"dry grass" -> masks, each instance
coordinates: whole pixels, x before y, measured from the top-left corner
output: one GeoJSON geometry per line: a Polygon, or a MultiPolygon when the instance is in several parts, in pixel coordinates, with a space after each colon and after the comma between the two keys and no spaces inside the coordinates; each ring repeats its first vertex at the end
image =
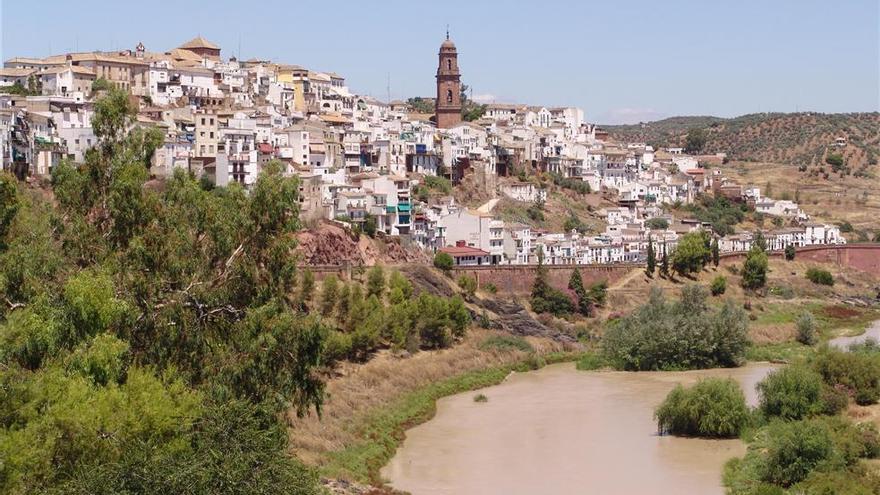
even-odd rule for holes
{"type": "Polygon", "coordinates": [[[831,175],[827,180],[821,177],[812,177],[791,165],[768,163],[736,162],[723,167],[724,174],[742,184],[753,184],[761,187],[764,194],[768,182],[772,187],[772,197],[780,199],[784,193],[794,200],[798,196],[800,205],[804,211],[812,216],[814,220],[833,223],[847,221],[859,229],[865,229],[876,232],[880,230],[880,223],[877,219],[880,214],[880,191],[877,187],[877,178],[842,177],[831,175]]]}
{"type": "MultiPolygon", "coordinates": [[[[328,453],[341,451],[361,440],[358,430],[359,421],[375,409],[387,406],[407,393],[465,372],[518,362],[524,358],[525,353],[514,350],[481,350],[478,345],[494,332],[473,329],[463,343],[452,348],[438,351],[420,352],[408,358],[393,357],[389,352],[382,352],[369,362],[359,365],[346,364],[340,371],[341,375],[327,382],[327,399],[320,419],[313,415],[299,419],[293,413],[289,413],[290,437],[290,448],[295,455],[310,465],[322,465],[328,453]]],[[[544,339],[526,338],[539,354],[563,350],[561,344],[544,339]]]]}

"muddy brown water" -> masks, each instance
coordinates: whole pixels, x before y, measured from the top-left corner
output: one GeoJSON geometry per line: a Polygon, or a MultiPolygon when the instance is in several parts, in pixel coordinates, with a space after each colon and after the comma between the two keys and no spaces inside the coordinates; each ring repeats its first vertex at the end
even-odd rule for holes
{"type": "Polygon", "coordinates": [[[404,442],[381,474],[393,487],[417,495],[522,494],[724,494],[720,476],[726,459],[745,454],[745,446],[740,440],[712,440],[658,436],[652,412],[676,383],[691,384],[704,376],[732,377],[740,383],[751,406],[758,402],[754,385],[773,369],[773,365],[756,363],[741,368],[677,372],[586,372],[576,370],[573,363],[563,363],[527,373],[515,374],[497,386],[444,398],[437,402],[437,415],[431,420],[408,431],[404,442]],[[488,396],[488,402],[478,403],[472,399],[478,392],[488,396]]]}
{"type": "Polygon", "coordinates": [[[828,344],[845,350],[849,348],[850,345],[864,343],[866,340],[871,339],[875,341],[880,341],[880,320],[875,321],[867,328],[865,332],[860,335],[851,337],[838,337],[830,340],[828,344]]]}

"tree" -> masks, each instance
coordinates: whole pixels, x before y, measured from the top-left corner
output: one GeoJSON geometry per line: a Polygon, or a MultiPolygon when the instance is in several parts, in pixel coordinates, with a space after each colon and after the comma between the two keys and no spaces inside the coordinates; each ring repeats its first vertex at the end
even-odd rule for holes
{"type": "Polygon", "coordinates": [[[304,311],[308,311],[309,305],[314,295],[315,279],[313,272],[306,268],[301,274],[300,283],[297,299],[297,306],[304,311]]]}
{"type": "Polygon", "coordinates": [[[767,243],[765,237],[761,231],[757,231],[754,235],[753,242],[752,244],[763,252],[767,252],[767,243]]]}
{"type": "Polygon", "coordinates": [[[651,237],[649,235],[647,250],[646,275],[652,278],[654,274],[656,267],[656,255],[651,237]]]}
{"type": "Polygon", "coordinates": [[[834,172],[839,172],[843,168],[845,163],[842,155],[837,153],[830,153],[825,157],[825,162],[831,166],[834,172]]]}
{"type": "Polygon", "coordinates": [[[374,296],[381,300],[384,296],[385,288],[385,277],[383,268],[379,265],[376,265],[370,269],[367,276],[367,291],[366,293],[367,297],[374,296]]]}
{"type": "Polygon", "coordinates": [[[685,150],[689,154],[698,154],[702,152],[706,144],[707,138],[705,130],[700,128],[692,128],[687,132],[685,150]]]}
{"type": "Polygon", "coordinates": [[[439,269],[448,274],[452,268],[454,263],[452,256],[447,253],[440,251],[435,254],[433,262],[434,266],[439,269]]]}
{"type": "Polygon", "coordinates": [[[363,231],[368,237],[373,238],[375,237],[377,230],[377,223],[376,219],[374,215],[368,213],[364,218],[363,227],[363,231]]]}
{"type": "Polygon", "coordinates": [[[720,262],[720,251],[718,237],[713,238],[711,246],[712,264],[717,268],[720,262]]]}
{"type": "Polygon", "coordinates": [[[477,288],[477,284],[476,279],[467,275],[461,275],[457,281],[457,285],[464,291],[468,298],[472,298],[475,294],[477,288]]]}
{"type": "Polygon", "coordinates": [[[660,267],[659,271],[661,276],[665,278],[669,276],[670,272],[669,271],[669,262],[666,243],[664,241],[662,252],[660,267]]]}
{"type": "Polygon", "coordinates": [[[339,284],[337,276],[334,274],[329,274],[324,279],[322,283],[320,309],[323,316],[329,316],[331,315],[339,297],[339,284]]]}
{"type": "Polygon", "coordinates": [[[749,410],[743,393],[738,384],[732,379],[708,378],[687,389],[678,384],[669,394],[655,412],[659,433],[714,438],[728,438],[737,436],[749,422],[749,410]]]}
{"type": "Polygon", "coordinates": [[[790,244],[785,247],[784,252],[784,256],[787,261],[791,261],[795,259],[796,253],[796,249],[794,245],[790,244]]]}
{"type": "Polygon", "coordinates": [[[644,223],[646,227],[653,230],[665,230],[669,228],[669,223],[667,219],[660,217],[657,217],[649,219],[644,223]]]}
{"type": "Polygon", "coordinates": [[[577,298],[577,308],[579,313],[585,316],[591,316],[593,309],[593,302],[586,290],[583,284],[583,281],[579,269],[575,268],[572,271],[568,284],[568,288],[576,294],[577,298]]]}
{"type": "Polygon", "coordinates": [[[672,267],[675,272],[683,276],[687,276],[693,273],[699,272],[704,266],[711,252],[706,247],[704,237],[698,233],[693,232],[684,235],[679,241],[678,245],[672,255],[672,267]]]}
{"type": "Polygon", "coordinates": [[[710,291],[713,296],[723,295],[726,291],[727,283],[725,276],[718,275],[712,280],[710,287],[710,291]]]}
{"type": "Polygon", "coordinates": [[[574,308],[572,303],[568,296],[556,289],[550,286],[547,280],[548,276],[547,269],[543,262],[543,250],[538,250],[538,265],[536,269],[536,274],[531,293],[531,302],[532,310],[538,313],[549,313],[559,316],[566,314],[571,313],[574,308]]]}
{"type": "Polygon", "coordinates": [[[756,290],[765,286],[768,266],[768,259],[767,255],[758,245],[754,245],[748,253],[742,271],[742,279],[741,284],[743,288],[751,290],[756,290]]]}

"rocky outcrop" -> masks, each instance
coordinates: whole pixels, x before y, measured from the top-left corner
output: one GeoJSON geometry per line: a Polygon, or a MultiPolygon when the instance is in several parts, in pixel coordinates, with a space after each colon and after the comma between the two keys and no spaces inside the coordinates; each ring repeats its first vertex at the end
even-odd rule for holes
{"type": "Polygon", "coordinates": [[[514,300],[506,299],[484,299],[477,302],[479,306],[496,315],[492,322],[497,325],[500,329],[515,335],[541,337],[552,339],[556,341],[572,343],[576,342],[575,338],[554,328],[548,327],[532,317],[523,305],[514,300]]]}
{"type": "Polygon", "coordinates": [[[385,237],[370,238],[366,236],[359,236],[339,223],[323,222],[316,227],[297,233],[298,246],[296,252],[302,264],[314,266],[368,266],[376,264],[429,263],[429,256],[418,248],[405,246],[399,238],[385,237]]]}

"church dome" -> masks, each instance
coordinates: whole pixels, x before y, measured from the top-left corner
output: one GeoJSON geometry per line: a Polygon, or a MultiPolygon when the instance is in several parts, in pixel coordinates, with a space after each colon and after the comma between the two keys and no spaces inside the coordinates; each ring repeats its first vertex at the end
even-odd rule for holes
{"type": "Polygon", "coordinates": [[[455,44],[448,38],[442,43],[440,48],[443,50],[455,50],[456,48],[455,44]]]}

